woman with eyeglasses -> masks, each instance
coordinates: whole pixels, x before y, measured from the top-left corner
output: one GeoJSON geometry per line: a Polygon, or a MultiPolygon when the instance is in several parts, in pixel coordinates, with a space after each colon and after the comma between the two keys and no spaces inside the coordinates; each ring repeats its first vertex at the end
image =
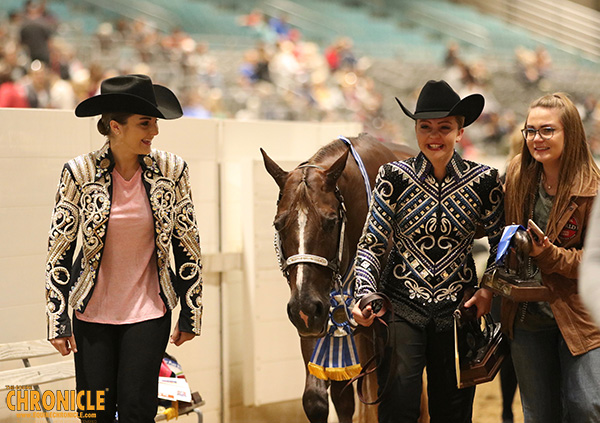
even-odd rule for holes
{"type": "Polygon", "coordinates": [[[525,141],[521,153],[512,160],[508,167],[505,191],[506,222],[527,226],[533,242],[530,258],[530,273],[550,290],[549,302],[516,303],[504,298],[502,306],[502,326],[512,339],[511,352],[520,389],[525,423],[583,422],[600,422],[600,332],[583,306],[578,291],[578,268],[582,257],[585,232],[600,179],[600,171],[593,160],[578,111],[566,94],[556,93],[543,96],[531,103],[522,133],[525,141]],[[527,224],[530,218],[536,225],[527,224]]]}

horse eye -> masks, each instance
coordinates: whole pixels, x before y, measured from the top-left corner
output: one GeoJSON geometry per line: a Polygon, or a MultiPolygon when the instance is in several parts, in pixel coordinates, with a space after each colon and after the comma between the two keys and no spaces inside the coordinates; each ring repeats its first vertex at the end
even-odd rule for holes
{"type": "Polygon", "coordinates": [[[324,217],[323,222],[323,229],[326,231],[331,231],[335,228],[337,221],[338,223],[338,217],[335,215],[331,215],[333,216],[328,216],[324,217]]]}
{"type": "Polygon", "coordinates": [[[287,215],[288,214],[283,214],[275,217],[273,224],[274,226],[277,231],[281,231],[284,228],[287,215]]]}

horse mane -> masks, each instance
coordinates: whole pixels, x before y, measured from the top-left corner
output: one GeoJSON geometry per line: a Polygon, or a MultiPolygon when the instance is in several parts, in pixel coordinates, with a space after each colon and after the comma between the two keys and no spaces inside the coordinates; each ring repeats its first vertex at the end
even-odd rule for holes
{"type": "Polygon", "coordinates": [[[319,162],[333,155],[337,155],[339,157],[348,147],[342,140],[336,139],[322,147],[309,159],[308,163],[319,162]]]}

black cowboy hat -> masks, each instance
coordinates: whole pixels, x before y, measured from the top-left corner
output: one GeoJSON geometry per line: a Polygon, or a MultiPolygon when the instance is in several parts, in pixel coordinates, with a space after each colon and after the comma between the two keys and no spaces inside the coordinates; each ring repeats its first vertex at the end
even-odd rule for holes
{"type": "Polygon", "coordinates": [[[106,79],[102,81],[100,94],[82,101],[75,109],[76,116],[81,117],[93,116],[107,112],[123,112],[168,119],[176,119],[183,115],[181,106],[176,96],[170,89],[157,84],[153,84],[149,76],[140,74],[130,74],[106,79]]]}
{"type": "Polygon", "coordinates": [[[459,95],[453,90],[447,82],[442,80],[438,81],[430,80],[425,84],[420,93],[416,105],[416,109],[414,114],[409,111],[400,101],[396,96],[396,100],[406,115],[413,119],[428,119],[441,118],[449,116],[465,116],[464,128],[476,120],[482,112],[484,105],[484,99],[482,95],[478,94],[473,94],[461,99],[459,95]]]}

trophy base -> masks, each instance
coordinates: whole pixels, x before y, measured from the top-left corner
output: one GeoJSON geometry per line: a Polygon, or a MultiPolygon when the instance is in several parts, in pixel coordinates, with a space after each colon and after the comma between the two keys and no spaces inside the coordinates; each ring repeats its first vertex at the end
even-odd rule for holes
{"type": "Polygon", "coordinates": [[[508,353],[509,345],[502,336],[498,327],[495,335],[488,346],[485,355],[479,362],[473,363],[473,362],[461,365],[458,364],[460,369],[458,373],[457,384],[459,389],[491,381],[496,376],[505,357],[508,353]]]}
{"type": "Polygon", "coordinates": [[[535,280],[525,280],[519,279],[512,275],[507,274],[503,269],[496,269],[493,273],[484,275],[481,284],[495,293],[508,298],[516,302],[527,302],[548,301],[550,298],[550,290],[535,280]]]}

